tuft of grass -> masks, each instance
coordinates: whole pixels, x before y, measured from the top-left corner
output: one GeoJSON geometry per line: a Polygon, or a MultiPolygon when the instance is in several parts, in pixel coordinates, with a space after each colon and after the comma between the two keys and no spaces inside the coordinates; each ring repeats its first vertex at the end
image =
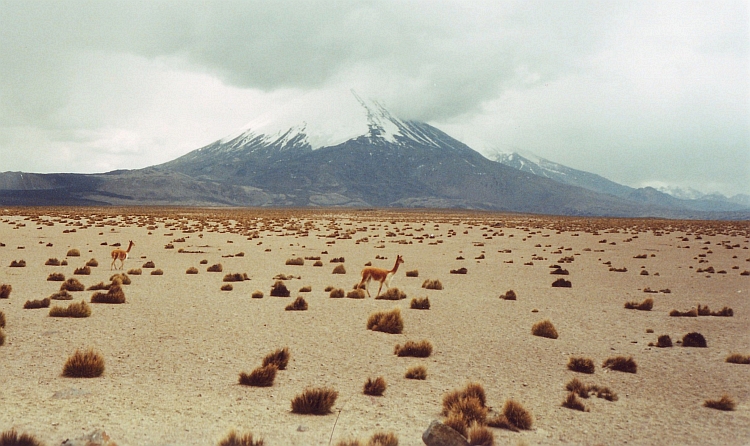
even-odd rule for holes
{"type": "Polygon", "coordinates": [[[408,341],[407,340],[403,346],[397,344],[394,349],[394,353],[399,357],[429,357],[432,352],[432,346],[430,342],[426,340],[419,341],[421,342],[408,341]]]}
{"type": "Polygon", "coordinates": [[[65,281],[65,275],[61,273],[52,273],[47,277],[47,281],[65,281]]]}
{"type": "Polygon", "coordinates": [[[147,269],[151,269],[155,268],[155,263],[152,261],[146,261],[142,266],[142,268],[147,269]]]}
{"type": "Polygon", "coordinates": [[[285,370],[288,364],[289,358],[290,360],[290,355],[288,347],[283,347],[285,348],[278,349],[271,353],[265,356],[262,362],[262,366],[266,366],[270,364],[274,364],[279,370],[285,370]]]}
{"type": "Polygon", "coordinates": [[[304,286],[300,288],[299,292],[310,292],[312,291],[312,287],[308,285],[309,286],[304,286]]]}
{"type": "Polygon", "coordinates": [[[77,268],[74,271],[74,275],[90,275],[91,273],[91,268],[87,266],[83,266],[85,267],[77,268]]]}
{"type": "Polygon", "coordinates": [[[472,423],[467,432],[467,438],[470,445],[475,446],[494,446],[494,435],[488,428],[483,425],[476,423],[472,423]]]}
{"type": "Polygon", "coordinates": [[[49,296],[51,300],[71,300],[74,298],[73,297],[69,292],[65,290],[61,290],[49,296]]]}
{"type": "Polygon", "coordinates": [[[61,264],[60,260],[59,260],[56,258],[49,258],[45,263],[46,266],[60,266],[61,264]]]}
{"type": "Polygon", "coordinates": [[[634,302],[626,302],[623,308],[630,309],[634,309],[644,311],[650,311],[653,307],[654,302],[652,298],[646,298],[642,303],[634,302]]]}
{"type": "Polygon", "coordinates": [[[87,262],[86,263],[85,265],[89,267],[97,267],[99,266],[98,262],[94,257],[87,262]]]}
{"type": "Polygon", "coordinates": [[[31,309],[48,308],[50,305],[51,301],[49,297],[48,297],[41,300],[27,300],[24,305],[23,309],[31,309]]]}
{"type": "Polygon", "coordinates": [[[594,362],[590,358],[578,357],[571,357],[567,365],[567,369],[574,371],[589,374],[593,374],[595,371],[595,367],[594,362]]]}
{"type": "Polygon", "coordinates": [[[0,329],[0,346],[4,345],[6,337],[5,333],[1,327],[0,329]]]}
{"type": "Polygon", "coordinates": [[[0,328],[4,328],[6,324],[6,318],[4,312],[0,311],[0,328]]]}
{"type": "Polygon", "coordinates": [[[399,442],[397,436],[392,432],[376,432],[370,439],[367,444],[367,446],[398,446],[399,442]]]}
{"type": "Polygon", "coordinates": [[[246,280],[250,280],[247,274],[248,273],[232,273],[234,274],[229,273],[231,274],[226,274],[223,278],[223,282],[241,282],[246,280]]]}
{"type": "Polygon", "coordinates": [[[80,291],[84,291],[85,287],[78,279],[74,278],[70,278],[62,283],[60,289],[62,291],[74,291],[72,292],[80,291]]]}
{"type": "Polygon", "coordinates": [[[344,289],[340,288],[335,288],[330,290],[329,297],[332,298],[344,298],[346,293],[344,289]]]}
{"type": "Polygon", "coordinates": [[[12,291],[12,286],[9,284],[4,284],[0,285],[0,299],[7,299],[9,298],[12,291]]]}
{"type": "Polygon", "coordinates": [[[285,307],[286,312],[287,311],[304,311],[308,309],[308,305],[304,298],[302,296],[298,296],[293,302],[285,307]]]}
{"type": "Polygon", "coordinates": [[[401,300],[407,297],[404,292],[397,288],[389,288],[385,293],[375,297],[376,300],[401,300]]]}
{"type": "Polygon", "coordinates": [[[450,274],[467,274],[468,271],[467,268],[463,267],[453,270],[450,270],[450,274]]]}
{"type": "Polygon", "coordinates": [[[339,264],[333,269],[332,274],[346,274],[346,270],[343,264],[339,264]]]}
{"type": "Polygon", "coordinates": [[[669,335],[660,335],[658,338],[656,346],[660,348],[665,348],[672,347],[672,341],[669,335]]]}
{"type": "Polygon", "coordinates": [[[72,303],[65,308],[58,306],[54,306],[50,308],[49,317],[67,317],[80,318],[89,317],[91,314],[91,309],[86,302],[82,300],[80,303],[72,303]]]}
{"type": "Polygon", "coordinates": [[[129,269],[127,272],[128,275],[140,275],[142,274],[142,270],[140,268],[137,268],[133,269],[129,269]]]}
{"type": "MultiPolygon", "coordinates": [[[[461,401],[470,399],[475,400],[479,407],[484,408],[484,416],[480,418],[483,421],[487,411],[486,402],[486,394],[481,384],[472,382],[469,382],[464,388],[455,390],[448,393],[443,397],[443,415],[447,415],[454,411],[454,407],[459,407],[461,401]]],[[[479,418],[472,417],[468,421],[479,421],[479,418]]],[[[470,406],[474,404],[470,402],[468,403],[464,403],[470,406]]]]}
{"type": "Polygon", "coordinates": [[[422,287],[422,288],[436,290],[442,290],[443,286],[440,280],[438,279],[428,279],[423,282],[422,287]]]}
{"type": "Polygon", "coordinates": [[[367,395],[378,396],[382,396],[385,391],[387,386],[385,379],[381,376],[374,379],[368,378],[364,385],[363,392],[367,395]]]}
{"type": "Polygon", "coordinates": [[[255,299],[259,299],[264,297],[264,293],[258,289],[251,294],[251,298],[255,299]]]}
{"type": "Polygon", "coordinates": [[[155,269],[149,274],[154,275],[162,275],[164,274],[163,270],[159,269],[155,269]]]}
{"type": "Polygon", "coordinates": [[[567,383],[565,389],[571,392],[575,393],[579,396],[583,398],[588,398],[588,387],[581,381],[577,378],[573,378],[572,380],[567,383]]]}
{"type": "Polygon", "coordinates": [[[223,271],[223,267],[221,263],[217,264],[215,264],[210,266],[207,268],[207,272],[221,272],[223,271]]]}
{"type": "Polygon", "coordinates": [[[104,282],[99,282],[98,284],[92,285],[87,288],[87,292],[88,291],[108,290],[110,288],[111,284],[104,284],[104,282]]]}
{"type": "Polygon", "coordinates": [[[427,376],[427,371],[425,367],[421,365],[417,366],[414,366],[408,369],[405,374],[405,378],[408,379],[425,380],[427,376]]]}
{"type": "Polygon", "coordinates": [[[220,290],[223,291],[231,291],[233,290],[233,286],[230,284],[225,284],[221,286],[220,290]]]}
{"type": "Polygon", "coordinates": [[[721,309],[723,310],[715,311],[710,313],[711,316],[730,317],[734,316],[733,315],[733,310],[730,308],[725,306],[721,309]]]}
{"type": "Polygon", "coordinates": [[[273,385],[278,368],[277,364],[269,363],[253,370],[250,374],[240,373],[239,378],[239,384],[247,386],[260,387],[269,387],[273,385]]]}
{"type": "Polygon", "coordinates": [[[286,260],[285,265],[289,265],[302,266],[304,265],[304,259],[300,257],[296,258],[291,258],[286,260]]]}
{"type": "Polygon", "coordinates": [[[637,365],[632,357],[617,356],[606,359],[602,365],[603,368],[608,368],[614,370],[630,373],[637,373],[637,365]]]}
{"type": "Polygon", "coordinates": [[[403,319],[399,308],[388,311],[382,311],[371,314],[368,319],[367,324],[367,329],[370,330],[393,334],[400,334],[403,330],[403,319]]]}
{"type": "Polygon", "coordinates": [[[124,291],[123,291],[120,279],[117,277],[115,277],[112,283],[109,287],[107,293],[96,292],[91,298],[91,303],[101,303],[120,304],[125,303],[126,300],[124,291]]]}
{"type": "Polygon", "coordinates": [[[467,436],[467,426],[470,424],[468,420],[467,421],[462,412],[450,412],[447,417],[443,422],[443,424],[453,429],[460,434],[465,437],[467,436]]]}
{"type": "Polygon", "coordinates": [[[103,356],[91,348],[85,351],[77,350],[66,362],[63,369],[62,375],[67,377],[86,378],[100,377],[103,373],[105,368],[103,356]]]}
{"type": "MultiPolygon", "coordinates": [[[[750,355],[744,355],[736,353],[735,353],[728,355],[725,361],[725,362],[729,363],[740,364],[750,364],[750,355]]],[[[2,326],[1,324],[0,327],[2,326]]]]}
{"type": "Polygon", "coordinates": [[[485,424],[488,411],[488,409],[476,396],[465,396],[451,402],[447,409],[447,415],[456,412],[460,413],[465,421],[467,426],[474,422],[485,424]]]}
{"type": "Polygon", "coordinates": [[[190,267],[186,270],[186,274],[198,274],[199,272],[199,270],[195,267],[190,267]]]}
{"type": "Polygon", "coordinates": [[[418,270],[413,270],[409,271],[406,271],[405,275],[407,276],[405,277],[418,277],[419,273],[418,270]]]}
{"type": "Polygon", "coordinates": [[[562,403],[562,407],[564,407],[585,412],[588,412],[588,410],[578,397],[576,393],[570,392],[562,403]]]}
{"type": "Polygon", "coordinates": [[[360,289],[356,289],[349,291],[346,295],[347,298],[356,299],[365,299],[366,295],[364,290],[360,289]]]}
{"type": "Polygon", "coordinates": [[[43,443],[31,434],[23,433],[19,435],[15,429],[10,429],[12,430],[5,431],[0,434],[0,446],[44,446],[44,443],[43,443]]]}
{"type": "Polygon", "coordinates": [[[68,257],[80,257],[80,251],[77,249],[69,249],[66,255],[68,257]]]}
{"type": "Polygon", "coordinates": [[[251,433],[247,433],[240,436],[235,430],[231,430],[227,436],[218,443],[218,446],[265,446],[265,443],[263,439],[254,439],[253,434],[251,433]]]}
{"type": "Polygon", "coordinates": [[[313,266],[316,267],[321,267],[323,266],[323,262],[320,260],[318,260],[314,262],[313,266]]]}
{"type": "Polygon", "coordinates": [[[571,288],[573,284],[569,281],[565,279],[561,278],[559,278],[552,283],[552,287],[558,287],[571,288]]]}
{"type": "Polygon", "coordinates": [[[514,290],[511,289],[504,294],[500,296],[500,299],[509,300],[517,300],[517,296],[514,290]]]}
{"type": "Polygon", "coordinates": [[[424,297],[422,298],[414,298],[411,300],[410,307],[412,309],[426,310],[430,309],[430,302],[428,297],[424,297]]]}
{"type": "Polygon", "coordinates": [[[282,297],[290,297],[290,292],[287,288],[283,281],[277,280],[272,286],[270,293],[271,296],[282,297]]]}
{"type": "Polygon", "coordinates": [[[505,402],[502,412],[505,417],[511,424],[519,429],[526,430],[530,430],[533,423],[533,418],[530,412],[524,408],[521,404],[514,400],[510,399],[505,402]]]}
{"type": "Polygon", "coordinates": [[[325,415],[331,412],[331,410],[338,396],[338,392],[331,388],[323,387],[321,388],[309,388],[304,390],[303,393],[296,396],[291,400],[291,409],[293,413],[304,414],[325,415]]]}
{"type": "Polygon", "coordinates": [[[719,400],[706,400],[702,406],[706,407],[726,411],[731,411],[735,410],[736,404],[734,400],[728,395],[724,394],[719,400]]]}
{"type": "Polygon", "coordinates": [[[698,312],[696,309],[692,309],[686,312],[681,312],[675,309],[673,309],[669,314],[669,316],[674,317],[696,317],[698,316],[698,312]]]}
{"type": "Polygon", "coordinates": [[[706,340],[704,336],[697,332],[692,332],[685,335],[682,340],[682,347],[695,347],[706,348],[707,346],[706,340]]]}
{"type": "Polygon", "coordinates": [[[19,260],[21,261],[12,260],[9,266],[12,267],[19,267],[21,268],[26,266],[26,264],[25,260],[19,260]]]}
{"type": "Polygon", "coordinates": [[[545,320],[538,322],[532,326],[532,333],[534,336],[538,336],[553,339],[558,339],[558,334],[553,324],[547,318],[545,320]]]}

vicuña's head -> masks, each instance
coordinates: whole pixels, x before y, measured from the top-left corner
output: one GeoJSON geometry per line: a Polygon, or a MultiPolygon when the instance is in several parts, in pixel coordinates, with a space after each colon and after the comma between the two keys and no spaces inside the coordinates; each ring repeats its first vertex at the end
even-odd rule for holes
{"type": "Polygon", "coordinates": [[[397,255],[397,259],[396,263],[399,264],[405,263],[404,262],[404,261],[401,255],[397,255]]]}

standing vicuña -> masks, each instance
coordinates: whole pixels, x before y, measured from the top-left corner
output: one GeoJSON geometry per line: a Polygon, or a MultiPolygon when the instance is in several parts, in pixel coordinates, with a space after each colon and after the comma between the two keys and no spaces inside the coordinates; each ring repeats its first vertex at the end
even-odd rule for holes
{"type": "Polygon", "coordinates": [[[389,270],[381,269],[382,268],[368,267],[364,268],[361,273],[362,279],[356,288],[360,288],[364,283],[366,292],[367,290],[368,297],[371,297],[369,291],[369,284],[371,280],[375,280],[381,283],[376,297],[379,296],[384,282],[389,289],[391,279],[396,272],[400,264],[404,263],[403,258],[399,255],[398,255],[393,269],[389,270]]]}
{"type": "Polygon", "coordinates": [[[123,269],[124,265],[124,261],[128,258],[128,255],[132,247],[134,246],[134,242],[130,241],[127,250],[117,248],[111,251],[111,256],[112,258],[111,271],[114,267],[116,269],[123,269]],[[118,260],[122,261],[120,268],[116,268],[115,262],[118,260]]]}

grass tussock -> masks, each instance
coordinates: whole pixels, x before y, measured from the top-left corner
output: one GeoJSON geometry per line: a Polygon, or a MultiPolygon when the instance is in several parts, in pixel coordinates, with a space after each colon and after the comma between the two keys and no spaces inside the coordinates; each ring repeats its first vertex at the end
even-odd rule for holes
{"type": "Polygon", "coordinates": [[[98,377],[102,375],[105,369],[104,359],[102,355],[92,349],[89,349],[85,351],[77,350],[66,362],[63,369],[62,375],[67,377],[84,378],[89,378],[98,377]]]}
{"type": "Polygon", "coordinates": [[[45,263],[46,266],[60,266],[61,264],[60,260],[59,260],[56,258],[49,258],[45,263]]]}
{"type": "Polygon", "coordinates": [[[405,374],[405,378],[408,379],[425,380],[427,376],[427,372],[426,367],[421,365],[417,366],[410,367],[405,374]]]}
{"type": "Polygon", "coordinates": [[[558,339],[558,334],[553,324],[547,318],[545,320],[538,322],[532,326],[532,335],[542,337],[553,339],[558,339]]]}
{"type": "Polygon", "coordinates": [[[705,337],[701,334],[697,332],[692,332],[685,335],[682,340],[682,347],[692,347],[707,348],[707,343],[705,337]]]}
{"type": "Polygon", "coordinates": [[[404,324],[403,323],[403,319],[399,308],[388,311],[382,311],[371,314],[368,319],[367,324],[367,330],[378,331],[391,334],[398,334],[402,333],[404,324]]]}
{"type": "Polygon", "coordinates": [[[476,423],[472,423],[472,424],[467,431],[467,438],[469,445],[476,446],[494,446],[494,435],[486,426],[476,423]]]}
{"type": "Polygon", "coordinates": [[[0,285],[0,299],[7,299],[9,298],[12,291],[12,286],[9,284],[4,284],[0,285]]]}
{"type": "Polygon", "coordinates": [[[163,270],[159,269],[154,269],[150,274],[152,275],[159,276],[164,274],[163,270]]]}
{"type": "Polygon", "coordinates": [[[218,443],[218,446],[265,446],[265,443],[263,439],[255,439],[252,433],[247,433],[240,435],[235,430],[231,430],[227,436],[218,443]]]}
{"type": "Polygon", "coordinates": [[[69,292],[65,290],[61,290],[49,296],[51,300],[72,300],[74,296],[69,293],[69,292]]]}
{"type": "Polygon", "coordinates": [[[461,413],[462,417],[465,421],[467,427],[473,421],[481,423],[485,423],[487,414],[489,409],[486,406],[486,394],[481,384],[472,382],[467,384],[464,388],[455,390],[448,393],[443,397],[443,407],[442,414],[449,417],[451,413],[457,412],[461,413]]]}
{"type": "Polygon", "coordinates": [[[456,411],[448,414],[445,420],[443,420],[443,424],[451,428],[460,434],[465,437],[467,436],[467,427],[470,423],[466,419],[462,413],[456,411]]]}
{"type": "Polygon", "coordinates": [[[6,337],[4,330],[1,327],[0,329],[0,346],[4,345],[6,337]]]}
{"type": "Polygon", "coordinates": [[[344,298],[346,294],[345,290],[341,288],[335,288],[331,289],[329,294],[329,298],[344,298]]]}
{"type": "Polygon", "coordinates": [[[78,279],[74,278],[70,278],[62,283],[60,289],[61,290],[76,292],[77,291],[84,291],[85,287],[78,279]]]}
{"type": "Polygon", "coordinates": [[[98,261],[94,258],[93,258],[86,262],[85,266],[92,267],[97,267],[99,266],[98,261]]]}
{"type": "Polygon", "coordinates": [[[733,315],[733,310],[730,308],[725,306],[721,309],[723,310],[715,311],[711,312],[710,314],[711,316],[728,317],[732,317],[733,315]]]}
{"type": "Polygon", "coordinates": [[[4,328],[6,324],[6,318],[4,312],[0,311],[0,328],[4,328]]]}
{"type": "Polygon", "coordinates": [[[639,303],[637,302],[627,302],[623,305],[625,309],[634,309],[644,311],[650,311],[653,307],[654,302],[652,298],[648,298],[643,301],[639,303]]]}
{"type": "Polygon", "coordinates": [[[553,282],[551,286],[554,287],[572,288],[572,282],[562,278],[559,278],[553,282]]]}
{"type": "Polygon", "coordinates": [[[80,251],[77,249],[71,249],[67,251],[66,256],[69,257],[80,257],[80,251]]]}
{"type": "Polygon", "coordinates": [[[418,270],[409,270],[411,271],[406,271],[405,275],[407,276],[405,277],[418,277],[419,273],[418,270]]]}
{"type": "Polygon", "coordinates": [[[231,274],[226,274],[223,278],[223,282],[241,282],[246,280],[250,280],[250,279],[247,274],[248,273],[235,273],[231,274]]]}
{"type": "Polygon", "coordinates": [[[79,303],[72,303],[65,308],[58,306],[54,306],[50,308],[49,317],[62,317],[83,318],[91,316],[91,307],[83,300],[79,303]]]}
{"type": "Polygon", "coordinates": [[[142,268],[147,269],[151,269],[155,268],[155,263],[152,261],[146,261],[142,266],[142,268]]]}
{"type": "Polygon", "coordinates": [[[239,378],[239,384],[247,386],[260,387],[268,387],[272,386],[275,379],[278,368],[277,364],[269,363],[253,370],[250,374],[240,373],[239,378]]]}
{"type": "Polygon", "coordinates": [[[706,400],[703,405],[706,407],[726,411],[731,411],[735,410],[736,404],[734,400],[728,395],[724,394],[719,400],[706,400]]]}
{"type": "Polygon", "coordinates": [[[398,437],[392,432],[376,432],[369,440],[365,446],[399,446],[398,437]]]}
{"type": "Polygon", "coordinates": [[[733,354],[728,355],[725,361],[725,362],[729,363],[740,364],[750,364],[750,355],[744,355],[736,353],[731,353],[733,354]]]}
{"type": "Polygon", "coordinates": [[[45,446],[42,442],[32,435],[27,433],[23,433],[19,434],[15,429],[11,429],[0,434],[0,446],[45,446]]]}
{"type": "Polygon", "coordinates": [[[658,338],[656,346],[660,348],[668,348],[673,346],[672,341],[669,335],[660,335],[658,338]]]}
{"type": "Polygon", "coordinates": [[[233,286],[230,284],[224,284],[226,285],[222,285],[220,289],[222,291],[231,291],[233,290],[233,286]]]}
{"type": "Polygon", "coordinates": [[[584,412],[588,412],[589,411],[583,403],[578,397],[576,393],[571,392],[567,396],[563,401],[561,405],[567,408],[584,412]]]}
{"type": "Polygon", "coordinates": [[[47,277],[47,281],[61,281],[59,282],[65,281],[65,275],[61,273],[52,273],[47,277]]]}
{"type": "Polygon", "coordinates": [[[199,270],[195,267],[190,266],[186,271],[186,274],[194,275],[199,273],[199,270]]]}
{"type": "Polygon", "coordinates": [[[698,312],[695,308],[685,312],[681,312],[675,309],[674,308],[671,312],[670,310],[669,316],[674,317],[696,317],[698,316],[698,312]]]}
{"type": "Polygon", "coordinates": [[[499,295],[500,299],[507,300],[517,300],[517,296],[514,290],[508,290],[506,293],[500,296],[499,295]]]}
{"type": "Polygon", "coordinates": [[[9,266],[12,267],[16,267],[21,268],[26,266],[26,264],[25,260],[19,260],[21,261],[12,260],[9,266]]]}
{"type": "Polygon", "coordinates": [[[394,354],[400,357],[430,357],[433,348],[430,342],[426,340],[419,341],[421,342],[408,341],[407,340],[403,346],[397,344],[394,349],[394,354]]]}
{"type": "Polygon", "coordinates": [[[32,309],[47,308],[50,306],[51,300],[49,297],[39,300],[27,300],[24,305],[23,309],[32,309]]]}
{"type": "Polygon", "coordinates": [[[593,374],[595,371],[595,366],[593,360],[589,358],[579,357],[571,357],[566,367],[570,370],[577,372],[589,374],[593,374]]]}
{"type": "Polygon", "coordinates": [[[339,264],[333,269],[332,274],[346,274],[346,270],[343,264],[339,264]]]}
{"type": "Polygon", "coordinates": [[[140,275],[142,274],[142,270],[140,268],[137,268],[133,269],[129,269],[127,272],[128,275],[140,275]]]}
{"type": "Polygon", "coordinates": [[[628,373],[637,373],[637,365],[632,357],[617,356],[606,359],[602,365],[603,368],[608,368],[612,370],[620,371],[628,373]]]}
{"type": "Polygon", "coordinates": [[[270,293],[271,296],[280,297],[290,297],[290,292],[283,281],[277,280],[272,286],[270,293]]]}
{"type": "Polygon", "coordinates": [[[456,269],[454,269],[450,270],[450,274],[463,274],[461,275],[467,274],[468,270],[466,269],[468,268],[463,267],[456,269]]]}
{"type": "Polygon", "coordinates": [[[308,388],[291,400],[291,409],[293,413],[302,414],[325,415],[332,412],[331,410],[338,396],[338,392],[331,388],[322,387],[324,388],[308,388]]]}
{"type": "Polygon", "coordinates": [[[251,298],[255,299],[259,299],[264,297],[264,293],[258,289],[251,294],[251,298]]]}
{"type": "Polygon", "coordinates": [[[385,391],[387,386],[385,379],[381,376],[374,379],[368,378],[364,385],[363,393],[367,395],[378,396],[382,396],[385,391]]]}
{"type": "Polygon", "coordinates": [[[117,281],[122,285],[130,285],[132,282],[128,275],[124,273],[118,273],[111,276],[110,275],[109,281],[113,283],[117,281]]]}
{"type": "Polygon", "coordinates": [[[286,312],[287,311],[304,311],[308,309],[308,305],[306,301],[302,296],[298,296],[294,301],[285,307],[286,312]]]}
{"type": "Polygon", "coordinates": [[[309,286],[304,286],[299,289],[300,294],[301,293],[305,293],[310,292],[312,291],[312,287],[308,285],[309,286]]]}
{"type": "Polygon", "coordinates": [[[397,288],[389,288],[386,292],[380,295],[375,297],[375,299],[380,300],[399,300],[406,299],[407,295],[404,292],[397,288]]]}
{"type": "Polygon", "coordinates": [[[85,267],[77,268],[74,271],[74,275],[90,275],[91,273],[91,268],[87,266],[83,266],[85,267]]]}
{"type": "Polygon", "coordinates": [[[89,286],[86,290],[89,291],[93,291],[108,290],[111,286],[111,284],[105,284],[104,282],[100,282],[97,284],[89,286]]]}
{"type": "Polygon", "coordinates": [[[346,297],[348,298],[355,299],[365,299],[366,297],[365,291],[361,289],[355,289],[346,293],[346,297]]]}
{"type": "Polygon", "coordinates": [[[296,258],[291,258],[286,260],[285,265],[302,266],[304,265],[304,259],[300,257],[296,258]]]}
{"type": "Polygon", "coordinates": [[[430,309],[430,302],[428,297],[424,297],[422,298],[414,298],[411,300],[410,307],[411,309],[428,310],[430,309]]]}
{"type": "Polygon", "coordinates": [[[530,430],[533,424],[533,418],[530,412],[524,408],[521,404],[514,400],[511,399],[506,401],[501,412],[507,420],[515,427],[522,430],[530,430]]]}
{"type": "Polygon", "coordinates": [[[223,272],[223,267],[221,263],[217,264],[215,264],[210,266],[207,268],[207,272],[223,272]]]}
{"type": "Polygon", "coordinates": [[[278,349],[264,357],[262,364],[264,366],[271,364],[275,365],[279,370],[285,370],[288,364],[290,357],[290,353],[288,347],[283,347],[285,348],[278,349]]]}
{"type": "Polygon", "coordinates": [[[440,280],[438,279],[428,279],[423,282],[422,287],[422,288],[436,290],[442,290],[443,286],[440,280]]]}
{"type": "Polygon", "coordinates": [[[109,287],[107,293],[98,292],[91,296],[91,303],[97,303],[120,304],[125,303],[126,299],[125,294],[120,281],[117,277],[109,287]]]}

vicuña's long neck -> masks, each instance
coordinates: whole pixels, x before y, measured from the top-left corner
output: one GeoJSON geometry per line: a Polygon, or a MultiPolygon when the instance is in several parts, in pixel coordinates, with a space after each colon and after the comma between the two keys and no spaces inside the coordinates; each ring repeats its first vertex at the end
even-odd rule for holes
{"type": "Polygon", "coordinates": [[[124,252],[129,253],[133,245],[133,244],[134,243],[130,242],[128,247],[126,251],[124,252]]]}
{"type": "Polygon", "coordinates": [[[393,268],[390,272],[395,274],[396,273],[398,268],[400,264],[399,259],[397,258],[396,262],[393,268]]]}

